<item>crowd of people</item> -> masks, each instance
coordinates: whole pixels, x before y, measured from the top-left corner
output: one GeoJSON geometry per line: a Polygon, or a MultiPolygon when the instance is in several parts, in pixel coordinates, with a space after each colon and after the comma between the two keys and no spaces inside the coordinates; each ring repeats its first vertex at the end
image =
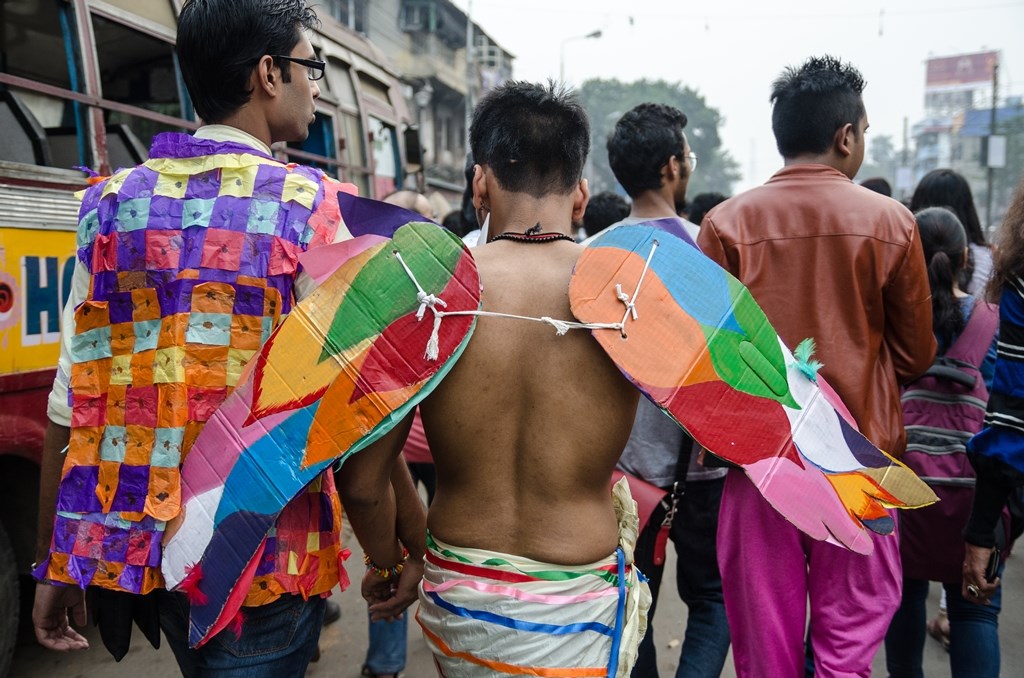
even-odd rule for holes
{"type": "Polygon", "coordinates": [[[448,226],[470,245],[482,288],[482,313],[464,351],[437,388],[387,433],[293,498],[278,518],[236,624],[197,649],[188,644],[189,595],[165,589],[160,569],[162,537],[181,502],[180,464],[211,414],[236,386],[243,366],[315,284],[296,262],[303,251],[354,237],[359,225],[339,219],[338,195],[357,191],[315,169],[279,162],[270,145],[306,138],[324,68],[307,37],[317,18],[303,0],[185,0],[180,13],[176,54],[202,126],[196,133],[159,135],[146,161],[84,191],[72,295],[64,312],[60,364],[50,399],[41,491],[33,623],[39,643],[54,650],[83,650],[87,604],[110,652],[120,660],[128,650],[133,623],[156,645],[162,632],[185,676],[297,676],[315,659],[321,624],[338,617],[329,592],[345,580],[341,522],[348,521],[365,554],[370,643],[361,674],[391,677],[404,670],[408,609],[412,604],[440,675],[659,676],[652,628],[669,540],[677,552],[675,582],[689,613],[676,677],[719,677],[731,646],[737,676],[867,676],[883,642],[891,678],[922,676],[922,649],[929,631],[948,646],[953,676],[998,676],[1002,559],[1017,531],[1013,506],[1024,476],[1024,180],[993,246],[986,241],[965,179],[949,169],[924,176],[907,207],[891,197],[886,181],[853,182],[864,160],[868,119],[857,69],[832,57],[814,57],[785,70],[771,86],[772,128],[784,165],[764,185],[734,196],[686,193],[698,161],[688,142],[686,113],[666,104],[642,103],[621,115],[607,141],[608,162],[623,191],[591,195],[584,170],[590,143],[590,122],[575,94],[558,84],[506,83],[491,91],[473,111],[464,205],[443,215],[423,195],[405,189],[383,199],[448,226]],[[565,332],[574,317],[567,293],[577,262],[590,242],[640,224],[685,240],[745,285],[788,347],[813,336],[823,377],[844,403],[850,421],[878,448],[908,463],[938,489],[954,485],[968,494],[942,495],[946,514],[922,513],[889,535],[873,534],[870,556],[813,538],[785,520],[740,468],[716,457],[637,390],[588,331],[565,332]],[[972,398],[974,418],[911,409],[924,392],[972,398]],[[942,582],[943,616],[929,622],[923,608],[930,580],[942,582]],[[941,526],[955,528],[942,547],[928,540],[941,526]]]}

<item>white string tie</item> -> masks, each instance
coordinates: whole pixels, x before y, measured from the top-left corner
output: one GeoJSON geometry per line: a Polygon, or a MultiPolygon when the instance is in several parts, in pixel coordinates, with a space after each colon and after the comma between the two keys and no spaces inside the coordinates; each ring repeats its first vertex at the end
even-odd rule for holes
{"type": "Polygon", "coordinates": [[[632,315],[633,320],[638,320],[638,315],[635,307],[635,303],[631,301],[630,296],[622,291],[621,284],[616,284],[616,295],[619,300],[625,304],[628,313],[632,315]]]}
{"type": "Polygon", "coordinates": [[[433,314],[433,327],[423,356],[428,360],[435,361],[439,354],[439,332],[442,320],[449,316],[482,316],[518,319],[544,323],[553,327],[559,337],[575,329],[602,329],[617,330],[625,337],[625,323],[631,316],[634,321],[638,320],[638,314],[635,303],[645,277],[659,243],[655,239],[632,296],[623,292],[621,284],[615,284],[615,296],[626,306],[622,321],[615,323],[586,323],[557,319],[546,316],[540,318],[528,316],[478,310],[450,311],[443,311],[438,308],[447,308],[446,301],[423,290],[417,279],[398,251],[394,251],[395,256],[416,288],[419,306],[416,316],[418,321],[422,321],[428,307],[433,314]]]}
{"type": "Polygon", "coordinates": [[[619,324],[623,337],[626,337],[625,328],[626,322],[631,316],[634,321],[638,320],[638,314],[635,305],[640,289],[651,264],[654,255],[659,245],[658,239],[652,242],[651,250],[648,256],[632,296],[628,295],[622,291],[621,284],[616,284],[616,296],[625,306],[625,311],[622,320],[619,324]]]}
{"type": "Polygon", "coordinates": [[[441,321],[445,314],[436,307],[447,307],[446,301],[432,294],[428,294],[422,287],[413,273],[402,257],[400,252],[395,250],[394,255],[402,266],[411,281],[417,289],[417,299],[419,306],[416,315],[417,321],[422,321],[428,307],[434,315],[433,327],[423,356],[428,360],[436,361],[439,354],[439,332],[441,321]]]}
{"type": "Polygon", "coordinates": [[[417,311],[416,317],[418,321],[422,320],[428,307],[436,313],[436,306],[447,307],[446,301],[432,294],[427,294],[421,290],[417,295],[417,299],[420,305],[417,311]]]}

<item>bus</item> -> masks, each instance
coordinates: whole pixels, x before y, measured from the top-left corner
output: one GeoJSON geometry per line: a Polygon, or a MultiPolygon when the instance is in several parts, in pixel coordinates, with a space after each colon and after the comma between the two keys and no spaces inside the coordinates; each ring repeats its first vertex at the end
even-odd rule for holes
{"type": "MultiPolygon", "coordinates": [[[[27,620],[33,584],[27,574],[34,554],[40,457],[46,421],[46,401],[58,355],[61,311],[68,294],[76,254],[77,192],[87,186],[90,174],[106,175],[146,160],[151,138],[159,132],[193,130],[199,127],[173,51],[179,0],[5,0],[0,3],[0,130],[0,326],[0,610],[18,609],[27,620]]],[[[273,147],[279,159],[318,166],[329,174],[359,187],[360,194],[378,198],[402,185],[406,175],[405,144],[418,146],[399,79],[378,48],[339,21],[330,1],[310,42],[328,65],[310,134],[304,142],[273,147]]],[[[0,618],[0,677],[7,673],[17,632],[18,616],[0,618]]]]}

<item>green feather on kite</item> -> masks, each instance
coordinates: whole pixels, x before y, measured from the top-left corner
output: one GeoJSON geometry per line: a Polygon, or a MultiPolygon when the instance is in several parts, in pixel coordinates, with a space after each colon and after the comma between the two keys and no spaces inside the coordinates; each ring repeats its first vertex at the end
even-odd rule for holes
{"type": "Polygon", "coordinates": [[[813,338],[806,338],[798,344],[794,352],[794,356],[798,369],[811,381],[817,383],[817,372],[823,367],[823,363],[812,357],[816,347],[813,338]]]}

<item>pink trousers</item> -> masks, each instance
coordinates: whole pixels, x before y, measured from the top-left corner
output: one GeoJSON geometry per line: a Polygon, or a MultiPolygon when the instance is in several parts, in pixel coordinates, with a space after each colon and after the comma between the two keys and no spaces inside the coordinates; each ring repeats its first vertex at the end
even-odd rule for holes
{"type": "Polygon", "coordinates": [[[804,637],[808,627],[814,655],[816,678],[859,676],[870,677],[872,660],[883,640],[892,617],[900,605],[902,581],[897,535],[873,535],[875,551],[868,557],[806,536],[772,508],[742,471],[730,470],[722,498],[718,534],[718,555],[737,677],[798,678],[804,677],[804,637]],[[811,622],[807,626],[808,601],[811,622]]]}

